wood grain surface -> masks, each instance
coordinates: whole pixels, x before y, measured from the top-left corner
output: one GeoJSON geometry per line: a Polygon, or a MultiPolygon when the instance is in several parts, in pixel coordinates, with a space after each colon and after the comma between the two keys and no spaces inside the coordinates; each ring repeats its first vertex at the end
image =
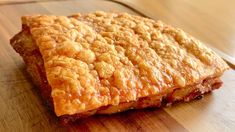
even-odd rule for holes
{"type": "Polygon", "coordinates": [[[28,3],[44,2],[53,1],[67,1],[65,0],[0,0],[0,4],[15,4],[28,3]]]}
{"type": "MultiPolygon", "coordinates": [[[[157,131],[170,132],[168,131],[181,132],[187,131],[194,132],[204,132],[208,131],[219,132],[223,131],[232,132],[235,128],[235,70],[230,70],[225,73],[222,78],[224,84],[222,88],[207,95],[202,100],[197,100],[187,103],[180,103],[168,108],[155,109],[133,110],[112,115],[100,115],[81,120],[70,126],[66,127],[60,126],[54,114],[47,109],[43,103],[37,89],[33,84],[25,69],[25,66],[21,58],[11,47],[9,43],[9,39],[20,30],[21,26],[20,17],[27,14],[44,14],[67,15],[77,12],[86,12],[98,10],[113,11],[124,11],[133,14],[138,14],[122,5],[108,1],[98,1],[61,1],[57,2],[53,1],[33,3],[15,4],[4,4],[0,5],[0,108],[0,131],[59,131],[148,131],[157,131]]],[[[205,12],[202,10],[205,5],[195,4],[192,12],[188,12],[191,7],[183,7],[193,3],[188,1],[183,0],[175,4],[179,6],[175,8],[170,0],[165,1],[159,1],[154,5],[143,5],[147,3],[141,3],[142,6],[139,6],[138,1],[131,1],[138,7],[149,7],[149,10],[156,10],[152,15],[155,18],[159,18],[166,22],[179,27],[207,42],[223,47],[221,50],[228,52],[232,57],[234,54],[234,48],[227,38],[228,33],[232,33],[232,29],[228,29],[215,26],[218,23],[213,23],[209,27],[211,19],[215,18],[218,19],[216,15],[210,19],[205,16],[201,16],[192,15],[194,11],[197,12],[205,12]],[[222,42],[228,43],[229,46],[223,43],[222,42]],[[180,12],[185,14],[180,15],[180,12]],[[188,13],[190,15],[184,15],[188,13]]],[[[217,21],[227,26],[228,20],[235,20],[231,18],[224,18],[226,19],[217,21]]],[[[213,9],[207,9],[211,11],[213,9]]]]}

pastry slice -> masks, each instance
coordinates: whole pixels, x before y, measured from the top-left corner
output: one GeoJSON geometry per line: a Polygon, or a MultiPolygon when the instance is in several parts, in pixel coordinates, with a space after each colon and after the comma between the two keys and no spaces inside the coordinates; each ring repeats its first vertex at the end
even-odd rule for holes
{"type": "Polygon", "coordinates": [[[81,118],[96,114],[108,114],[115,113],[131,109],[139,109],[149,107],[158,107],[180,101],[188,101],[200,97],[204,94],[220,87],[222,84],[220,77],[229,67],[223,60],[210,49],[194,38],[181,30],[165,24],[160,21],[155,21],[150,19],[124,13],[111,13],[99,11],[94,13],[81,14],[79,13],[68,17],[64,16],[41,15],[25,16],[22,17],[22,30],[9,41],[13,47],[22,57],[32,78],[39,87],[42,97],[53,110],[63,123],[71,122],[81,118]]]}

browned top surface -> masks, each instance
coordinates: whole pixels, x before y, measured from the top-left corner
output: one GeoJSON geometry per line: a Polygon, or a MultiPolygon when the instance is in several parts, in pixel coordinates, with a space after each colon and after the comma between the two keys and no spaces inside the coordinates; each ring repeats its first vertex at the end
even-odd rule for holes
{"type": "Polygon", "coordinates": [[[79,113],[108,105],[117,105],[121,102],[135,101],[139,98],[152,95],[159,94],[171,88],[179,87],[183,87],[197,83],[201,80],[209,76],[219,76],[227,67],[224,61],[211,50],[207,48],[197,40],[188,35],[181,30],[164,24],[160,21],[156,22],[145,18],[124,13],[108,13],[101,11],[85,14],[76,14],[71,17],[59,16],[50,16],[40,15],[23,17],[21,22],[29,27],[32,35],[38,46],[43,57],[48,81],[52,88],[52,96],[55,109],[57,116],[68,114],[72,114],[79,113]]]}
{"type": "Polygon", "coordinates": [[[235,18],[234,8],[235,2],[234,0],[206,0],[208,1],[202,0],[193,1],[187,0],[182,0],[175,2],[175,0],[164,0],[166,1],[158,0],[149,0],[145,1],[141,0],[118,0],[130,5],[145,14],[152,18],[159,19],[169,24],[179,27],[183,29],[195,37],[205,42],[210,46],[218,50],[223,53],[224,58],[226,58],[235,65],[235,51],[234,38],[235,30],[234,26],[235,18]]]}
{"type": "MultiPolygon", "coordinates": [[[[56,117],[46,108],[41,99],[33,84],[25,70],[25,66],[21,58],[12,48],[9,44],[9,40],[13,35],[19,31],[21,26],[20,17],[24,15],[33,14],[48,14],[67,15],[78,12],[85,12],[98,10],[115,11],[123,11],[135,14],[134,12],[120,5],[109,2],[101,2],[95,1],[87,3],[87,1],[77,1],[75,2],[67,1],[65,2],[46,2],[29,4],[13,5],[1,5],[0,8],[0,80],[0,102],[1,106],[0,113],[0,131],[63,131],[67,130],[57,124],[56,117]]],[[[223,87],[206,96],[201,100],[175,105],[169,108],[136,110],[108,116],[95,116],[80,121],[75,125],[71,126],[71,130],[76,131],[150,131],[158,130],[163,132],[176,131],[188,131],[193,132],[204,131],[233,131],[235,128],[235,117],[234,113],[235,109],[235,99],[234,95],[235,81],[235,71],[229,70],[223,75],[222,79],[224,83],[223,87]]],[[[156,20],[158,18],[169,24],[179,27],[205,41],[223,48],[227,51],[233,51],[233,33],[234,19],[232,11],[234,10],[232,0],[218,1],[220,0],[196,1],[191,1],[183,0],[175,2],[175,0],[167,0],[163,1],[157,0],[153,0],[157,4],[151,3],[147,5],[141,3],[139,7],[147,7],[145,11],[151,10],[156,16],[156,20]]]]}

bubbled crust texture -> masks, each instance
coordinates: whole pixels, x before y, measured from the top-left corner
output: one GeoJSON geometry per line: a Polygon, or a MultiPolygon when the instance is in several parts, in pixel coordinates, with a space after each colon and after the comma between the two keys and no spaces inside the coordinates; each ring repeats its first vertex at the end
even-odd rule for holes
{"type": "Polygon", "coordinates": [[[23,24],[29,27],[32,36],[38,46],[43,58],[47,79],[52,89],[51,95],[53,99],[55,112],[57,116],[66,115],[70,115],[96,109],[102,106],[113,105],[117,105],[122,102],[126,102],[135,101],[143,97],[166,93],[170,89],[193,85],[210,76],[220,76],[228,67],[225,62],[212,51],[203,45],[198,41],[181,30],[165,24],[159,21],[155,21],[145,18],[124,13],[108,13],[99,11],[94,13],[82,14],[76,14],[70,17],[60,16],[53,16],[39,15],[22,17],[23,24]]]}

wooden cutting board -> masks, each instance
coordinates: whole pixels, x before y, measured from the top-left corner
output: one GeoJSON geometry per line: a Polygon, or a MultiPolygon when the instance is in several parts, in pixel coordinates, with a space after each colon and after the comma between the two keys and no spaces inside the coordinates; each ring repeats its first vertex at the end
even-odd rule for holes
{"type": "Polygon", "coordinates": [[[222,88],[207,95],[202,99],[187,103],[176,104],[169,108],[137,110],[133,110],[122,113],[111,115],[100,115],[87,118],[79,121],[75,124],[68,127],[63,127],[59,125],[54,114],[47,109],[43,103],[39,94],[26,71],[25,66],[20,56],[13,50],[9,44],[9,39],[20,30],[21,27],[20,16],[28,14],[44,14],[67,15],[78,12],[88,12],[97,10],[112,11],[124,11],[132,14],[141,15],[141,13],[119,4],[108,1],[63,1],[57,2],[45,2],[17,4],[4,4],[0,5],[0,131],[69,131],[67,130],[76,131],[167,131],[177,131],[181,132],[186,131],[196,132],[201,131],[231,131],[235,130],[235,71],[231,70],[227,71],[222,77],[224,84],[222,88]]]}

